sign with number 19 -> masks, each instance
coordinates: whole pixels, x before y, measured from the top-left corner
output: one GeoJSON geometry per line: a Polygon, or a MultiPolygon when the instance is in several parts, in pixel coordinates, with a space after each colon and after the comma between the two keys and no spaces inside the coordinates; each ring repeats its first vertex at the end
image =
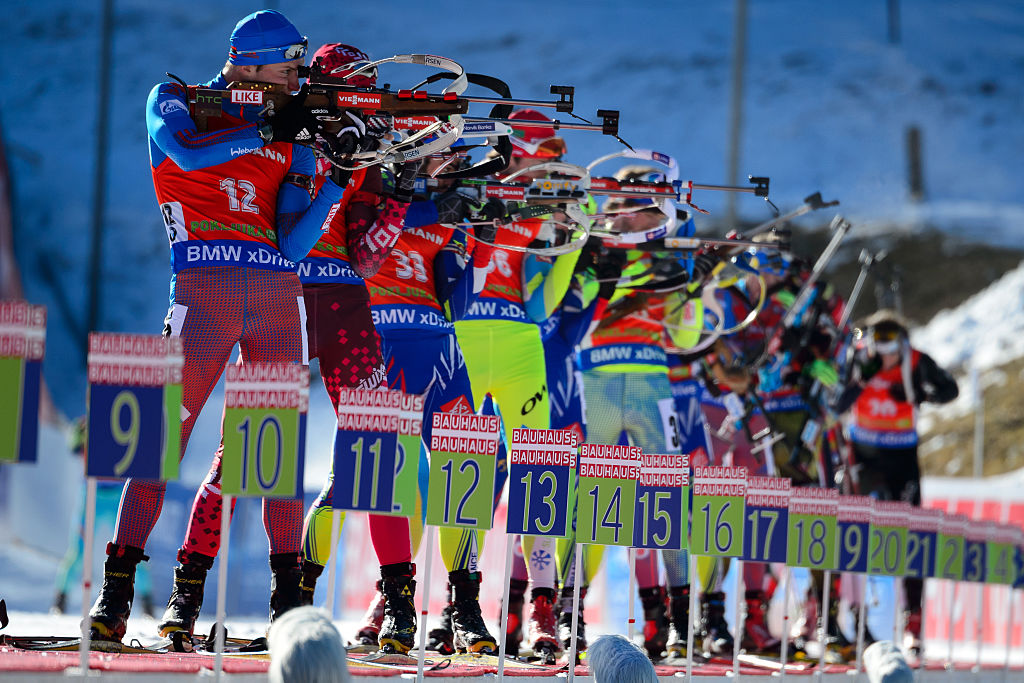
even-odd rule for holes
{"type": "Polygon", "coordinates": [[[742,557],[747,473],[746,467],[699,466],[694,468],[693,487],[693,516],[690,549],[696,555],[732,557],[742,557]]]}
{"type": "Polygon", "coordinates": [[[142,335],[91,333],[89,340],[88,371],[89,380],[86,461],[86,476],[109,478],[177,479],[180,459],[180,424],[182,389],[182,346],[180,338],[142,335]]]}
{"type": "Polygon", "coordinates": [[[871,516],[875,500],[870,496],[840,496],[837,521],[837,531],[839,547],[838,569],[843,572],[865,573],[868,571],[869,543],[871,528],[871,516]]]}
{"type": "Polygon", "coordinates": [[[453,413],[433,413],[432,418],[431,449],[426,523],[437,526],[472,528],[486,530],[491,528],[491,513],[496,463],[499,441],[500,422],[498,417],[453,413]]]}
{"type": "Polygon", "coordinates": [[[309,372],[304,365],[283,363],[249,363],[228,365],[225,374],[225,404],[223,434],[224,446],[221,484],[222,494],[243,497],[295,497],[300,493],[305,449],[305,423],[309,397],[309,372]]]}
{"type": "Polygon", "coordinates": [[[41,366],[45,348],[46,308],[22,301],[0,301],[0,462],[33,462],[37,461],[38,437],[38,415],[41,385],[41,366]]]}

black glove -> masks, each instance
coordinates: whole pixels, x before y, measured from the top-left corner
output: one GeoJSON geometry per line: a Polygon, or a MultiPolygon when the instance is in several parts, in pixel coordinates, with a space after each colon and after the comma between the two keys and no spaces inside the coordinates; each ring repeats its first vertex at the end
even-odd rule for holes
{"type": "Polygon", "coordinates": [[[860,373],[860,377],[863,382],[869,381],[881,368],[881,360],[876,356],[869,356],[862,359],[858,362],[860,373]]]}
{"type": "Polygon", "coordinates": [[[626,251],[621,249],[609,249],[600,259],[595,268],[595,275],[600,284],[598,296],[603,299],[610,299],[614,292],[618,281],[622,274],[622,270],[627,261],[626,251]]]}
{"type": "Polygon", "coordinates": [[[907,397],[905,389],[902,383],[892,384],[889,388],[889,394],[896,402],[901,403],[907,402],[907,397]]]}
{"type": "Polygon", "coordinates": [[[498,229],[497,221],[501,221],[507,217],[507,210],[505,204],[501,200],[491,197],[483,205],[475,208],[473,217],[485,222],[473,226],[473,231],[476,238],[483,242],[492,244],[496,242],[498,229]]]}
{"type": "Polygon", "coordinates": [[[368,146],[364,151],[372,151],[378,149],[381,144],[381,140],[391,132],[393,119],[390,115],[372,115],[367,117],[365,121],[366,127],[366,135],[369,139],[367,142],[368,146]]]}
{"type": "Polygon", "coordinates": [[[577,272],[582,272],[588,270],[596,270],[599,261],[604,247],[603,243],[600,237],[594,236],[590,236],[580,251],[580,255],[575,270],[577,272]]]}
{"type": "Polygon", "coordinates": [[[308,144],[313,142],[316,135],[320,131],[322,124],[316,117],[309,108],[304,105],[308,90],[304,86],[293,98],[279,110],[275,112],[265,120],[265,124],[270,127],[271,133],[269,139],[265,138],[265,142],[298,142],[308,144]]]}
{"type": "Polygon", "coordinates": [[[462,223],[471,213],[473,206],[471,200],[464,195],[454,190],[449,190],[439,195],[435,200],[438,212],[438,223],[462,223]]]}
{"type": "Polygon", "coordinates": [[[323,122],[316,122],[319,124],[314,135],[315,140],[314,147],[335,164],[342,163],[353,154],[371,149],[375,143],[372,138],[368,136],[365,122],[354,111],[346,110],[343,114],[343,128],[336,133],[331,133],[324,130],[323,122]]]}
{"type": "Polygon", "coordinates": [[[694,258],[694,262],[692,280],[695,282],[704,280],[719,263],[720,259],[715,251],[698,253],[694,258]]]}
{"type": "Polygon", "coordinates": [[[395,187],[393,193],[395,200],[405,203],[411,202],[413,197],[415,185],[415,180],[420,169],[423,164],[423,159],[406,162],[401,165],[395,181],[395,187]]]}

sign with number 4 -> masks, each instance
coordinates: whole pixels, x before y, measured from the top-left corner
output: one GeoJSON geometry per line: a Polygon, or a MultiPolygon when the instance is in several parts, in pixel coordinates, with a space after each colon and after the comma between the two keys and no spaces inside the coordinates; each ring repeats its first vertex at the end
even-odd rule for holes
{"type": "Polygon", "coordinates": [[[180,338],[142,335],[91,333],[89,339],[88,370],[88,412],[86,462],[86,476],[106,478],[177,479],[180,459],[180,427],[182,392],[182,346],[180,338]]]}
{"type": "Polygon", "coordinates": [[[304,465],[306,416],[309,397],[309,373],[305,366],[298,364],[274,363],[251,363],[243,365],[227,365],[225,380],[224,450],[222,462],[222,494],[246,497],[295,497],[300,493],[304,465]]]}

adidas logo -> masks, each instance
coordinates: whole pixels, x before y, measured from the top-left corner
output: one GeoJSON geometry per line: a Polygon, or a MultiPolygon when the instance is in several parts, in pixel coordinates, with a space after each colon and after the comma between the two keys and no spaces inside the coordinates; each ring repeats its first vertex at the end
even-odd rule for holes
{"type": "Polygon", "coordinates": [[[295,139],[297,141],[306,141],[312,139],[308,129],[304,128],[296,134],[295,139]]]}

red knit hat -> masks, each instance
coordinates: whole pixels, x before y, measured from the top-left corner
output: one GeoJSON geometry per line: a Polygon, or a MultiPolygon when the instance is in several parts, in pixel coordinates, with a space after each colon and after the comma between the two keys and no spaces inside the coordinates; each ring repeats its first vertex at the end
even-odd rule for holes
{"type": "Polygon", "coordinates": [[[313,55],[311,62],[315,63],[319,61],[320,67],[323,75],[330,78],[344,79],[347,84],[358,87],[372,87],[376,86],[377,72],[376,66],[361,73],[351,79],[345,79],[347,75],[366,63],[372,61],[366,53],[355,47],[339,43],[329,43],[321,46],[313,55]]]}
{"type": "MultiPolygon", "coordinates": [[[[514,147],[512,153],[513,157],[523,157],[535,159],[551,159],[558,158],[564,155],[566,151],[565,140],[557,135],[554,126],[543,126],[517,127],[513,124],[513,134],[510,139],[514,147]]],[[[534,109],[521,109],[512,112],[509,119],[518,120],[553,122],[548,116],[534,109]]]]}

